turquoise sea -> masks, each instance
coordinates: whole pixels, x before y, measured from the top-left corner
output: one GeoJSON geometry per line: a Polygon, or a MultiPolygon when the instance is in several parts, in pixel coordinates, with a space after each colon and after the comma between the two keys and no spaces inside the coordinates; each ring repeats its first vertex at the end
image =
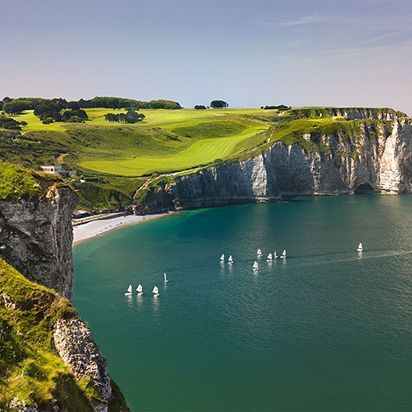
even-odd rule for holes
{"type": "Polygon", "coordinates": [[[74,304],[91,329],[109,363],[110,373],[122,390],[133,411],[412,411],[412,196],[363,195],[347,197],[308,197],[277,204],[245,205],[183,212],[173,216],[129,227],[83,243],[75,247],[75,279],[74,304]],[[289,257],[285,263],[266,264],[266,254],[288,249],[289,257]],[[124,293],[129,283],[144,285],[144,296],[127,298],[124,293]],[[258,274],[251,271],[258,247],[264,252],[258,274]],[[220,266],[219,258],[222,253],[234,255],[235,264],[220,266]],[[355,249],[361,240],[366,249],[360,257],[355,249]],[[156,300],[151,293],[154,284],[159,286],[160,295],[156,300]],[[162,272],[167,272],[171,282],[164,285],[162,272]]]}

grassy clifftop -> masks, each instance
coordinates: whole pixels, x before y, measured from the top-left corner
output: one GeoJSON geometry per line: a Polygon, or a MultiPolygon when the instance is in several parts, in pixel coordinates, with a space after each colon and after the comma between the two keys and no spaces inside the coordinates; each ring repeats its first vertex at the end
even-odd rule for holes
{"type": "Polygon", "coordinates": [[[64,185],[64,182],[57,177],[52,175],[48,175],[25,168],[23,168],[9,162],[4,162],[0,161],[0,200],[11,199],[11,200],[30,199],[39,199],[46,194],[48,188],[53,185],[64,185]]]}
{"type": "MultiPolygon", "coordinates": [[[[8,410],[12,405],[17,406],[36,404],[41,410],[52,409],[53,402],[59,406],[60,410],[71,411],[92,411],[91,402],[96,398],[96,394],[87,381],[76,382],[73,376],[56,352],[53,343],[53,329],[58,319],[70,319],[76,316],[75,311],[67,300],[61,297],[53,291],[29,281],[0,258],[0,410],[8,410]]],[[[109,407],[113,410],[126,410],[123,399],[118,396],[116,409],[109,407]]]]}
{"type": "MultiPolygon", "coordinates": [[[[405,117],[403,113],[388,108],[353,108],[303,107],[281,111],[275,110],[253,109],[166,110],[162,109],[140,110],[145,116],[143,121],[132,124],[108,123],[104,116],[115,109],[96,108],[86,109],[89,120],[79,124],[61,122],[44,124],[30,110],[13,118],[27,123],[20,132],[13,133],[0,129],[0,159],[6,160],[35,168],[42,164],[64,163],[77,171],[77,183],[84,177],[94,180],[76,186],[79,192],[81,208],[103,210],[130,204],[136,191],[149,179],[155,175],[181,173],[213,164],[247,158],[267,149],[268,145],[280,140],[286,144],[299,143],[307,150],[324,150],[321,146],[302,138],[305,133],[329,134],[338,133],[353,137],[364,123],[373,126],[379,121],[389,130],[394,117],[405,117]]],[[[116,113],[123,113],[125,109],[116,109],[116,113]]]]}

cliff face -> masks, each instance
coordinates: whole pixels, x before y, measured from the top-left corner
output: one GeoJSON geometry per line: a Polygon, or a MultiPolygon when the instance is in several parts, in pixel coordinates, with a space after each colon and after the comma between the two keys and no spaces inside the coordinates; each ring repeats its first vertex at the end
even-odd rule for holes
{"type": "Polygon", "coordinates": [[[18,201],[0,200],[0,257],[8,262],[30,280],[54,289],[64,297],[71,298],[73,277],[72,244],[72,230],[71,221],[72,213],[77,203],[77,197],[70,188],[51,186],[47,191],[46,196],[40,199],[27,200],[23,199],[18,201]]]}
{"type": "MultiPolygon", "coordinates": [[[[142,210],[174,208],[193,208],[244,202],[260,202],[280,199],[284,196],[295,195],[307,195],[348,194],[366,191],[386,193],[412,193],[412,126],[403,120],[399,121],[395,118],[391,124],[391,130],[383,123],[360,123],[354,133],[339,132],[327,134],[311,133],[303,134],[301,143],[296,143],[288,146],[281,142],[276,142],[263,153],[244,161],[228,163],[208,168],[193,174],[176,178],[172,184],[152,190],[150,203],[146,203],[142,210]]],[[[356,116],[367,116],[368,113],[358,112],[356,116]]],[[[382,112],[381,116],[391,116],[382,112]]]]}
{"type": "Polygon", "coordinates": [[[0,162],[0,171],[8,168],[9,172],[0,182],[0,277],[0,375],[0,409],[27,411],[81,411],[92,410],[100,412],[114,411],[128,411],[124,398],[109,376],[106,361],[100,352],[87,327],[78,317],[66,298],[71,298],[73,278],[72,243],[73,238],[71,221],[72,213],[77,203],[77,197],[71,189],[8,164],[2,170],[0,162]]]}
{"type": "Polygon", "coordinates": [[[108,373],[106,362],[100,353],[87,327],[78,317],[70,302],[50,289],[28,280],[0,258],[0,368],[1,372],[0,387],[0,410],[41,412],[46,411],[65,411],[69,412],[88,411],[128,411],[123,397],[112,383],[108,373]]]}

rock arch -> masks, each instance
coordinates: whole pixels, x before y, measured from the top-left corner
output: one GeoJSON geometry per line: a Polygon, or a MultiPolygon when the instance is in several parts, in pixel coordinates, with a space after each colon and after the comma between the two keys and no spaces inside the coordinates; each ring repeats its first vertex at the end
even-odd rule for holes
{"type": "Polygon", "coordinates": [[[376,191],[372,184],[371,184],[368,182],[363,182],[356,187],[354,191],[354,194],[364,194],[373,193],[376,191]]]}

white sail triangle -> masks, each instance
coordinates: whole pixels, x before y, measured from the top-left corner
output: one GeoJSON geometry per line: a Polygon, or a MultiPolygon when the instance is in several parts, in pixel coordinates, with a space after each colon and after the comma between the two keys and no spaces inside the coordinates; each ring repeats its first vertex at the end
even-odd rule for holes
{"type": "Polygon", "coordinates": [[[225,255],[223,253],[220,258],[220,262],[223,263],[225,259],[225,255]]]}
{"type": "Polygon", "coordinates": [[[154,295],[158,295],[159,293],[158,287],[156,286],[155,285],[152,291],[152,292],[154,295]]]}
{"type": "Polygon", "coordinates": [[[253,270],[259,270],[259,265],[257,261],[255,261],[253,265],[253,270]]]}
{"type": "Polygon", "coordinates": [[[230,255],[228,259],[228,263],[231,264],[234,262],[232,255],[230,255]]]}
{"type": "Polygon", "coordinates": [[[141,284],[139,284],[136,289],[136,291],[139,293],[137,294],[142,294],[143,292],[143,288],[141,284]]]}
{"type": "Polygon", "coordinates": [[[131,295],[133,290],[132,285],[130,284],[125,293],[125,295],[131,295]]]}
{"type": "Polygon", "coordinates": [[[363,244],[361,243],[359,243],[357,250],[358,252],[362,252],[364,249],[363,248],[363,244]]]}
{"type": "Polygon", "coordinates": [[[273,260],[273,258],[272,253],[269,253],[267,257],[267,261],[269,262],[273,260]]]}
{"type": "Polygon", "coordinates": [[[168,274],[164,273],[164,283],[167,283],[169,281],[167,277],[167,275],[168,274]]]}

